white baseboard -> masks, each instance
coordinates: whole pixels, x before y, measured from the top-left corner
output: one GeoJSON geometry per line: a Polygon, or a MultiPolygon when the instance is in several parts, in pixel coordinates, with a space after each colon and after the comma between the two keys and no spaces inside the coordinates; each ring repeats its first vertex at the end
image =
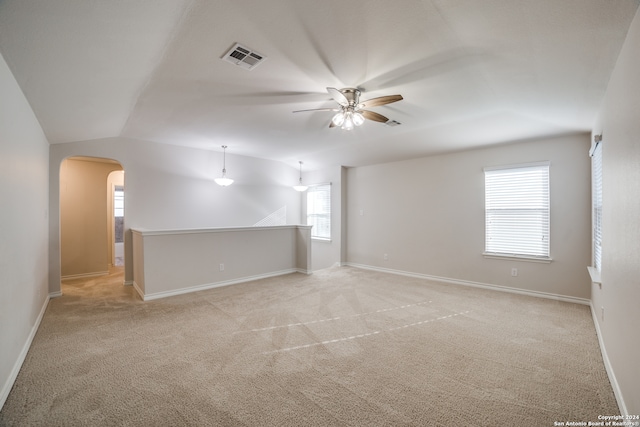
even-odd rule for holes
{"type": "Polygon", "coordinates": [[[86,273],[71,275],[62,276],[60,280],[78,279],[87,278],[98,277],[107,275],[110,273],[107,271],[104,271],[100,272],[96,272],[86,273]]]}
{"type": "Polygon", "coordinates": [[[625,416],[630,415],[626,407],[620,387],[610,362],[602,336],[595,308],[591,302],[590,307],[601,351],[606,371],[613,389],[614,394],[620,411],[620,414],[625,416]]]}
{"type": "Polygon", "coordinates": [[[381,272],[406,276],[425,279],[453,284],[481,288],[498,291],[525,295],[584,305],[590,305],[590,300],[588,299],[562,295],[536,291],[527,290],[499,285],[448,278],[404,271],[359,264],[353,263],[345,263],[345,265],[357,268],[366,269],[381,272]]]}
{"type": "Polygon", "coordinates": [[[294,269],[288,269],[279,271],[252,276],[248,276],[236,279],[187,287],[174,290],[145,294],[135,282],[133,284],[134,287],[143,300],[147,301],[199,291],[242,283],[273,277],[299,272],[305,274],[312,274],[306,270],[294,269]]]}
{"type": "Polygon", "coordinates": [[[57,291],[55,292],[50,292],[49,295],[49,299],[60,297],[63,295],[61,291],[57,291]]]}
{"type": "Polygon", "coordinates": [[[134,280],[131,284],[135,290],[143,301],[145,300],[144,292],[140,287],[134,280]]]}
{"type": "Polygon", "coordinates": [[[13,386],[30,348],[33,340],[40,325],[47,308],[51,296],[47,296],[36,320],[18,357],[8,378],[0,391],[0,411],[5,403],[13,386]]]}

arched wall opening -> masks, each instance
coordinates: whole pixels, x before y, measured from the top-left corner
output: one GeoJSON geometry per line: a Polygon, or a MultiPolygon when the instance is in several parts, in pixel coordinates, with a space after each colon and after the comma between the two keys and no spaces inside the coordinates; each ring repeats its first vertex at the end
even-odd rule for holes
{"type": "Polygon", "coordinates": [[[74,278],[92,277],[108,274],[109,268],[115,265],[114,230],[114,188],[124,186],[124,176],[122,164],[112,159],[80,156],[70,156],[61,161],[59,169],[59,220],[60,280],[74,278]]]}

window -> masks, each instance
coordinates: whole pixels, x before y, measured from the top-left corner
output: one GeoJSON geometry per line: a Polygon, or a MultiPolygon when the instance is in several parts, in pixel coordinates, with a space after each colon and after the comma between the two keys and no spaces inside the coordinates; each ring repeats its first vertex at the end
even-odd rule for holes
{"type": "Polygon", "coordinates": [[[598,142],[592,154],[593,195],[592,196],[593,222],[593,246],[594,266],[598,272],[601,272],[602,252],[602,172],[602,144],[598,142]]]}
{"type": "Polygon", "coordinates": [[[120,243],[124,242],[124,186],[115,185],[114,188],[113,204],[114,210],[114,237],[116,243],[120,243]]]}
{"type": "Polygon", "coordinates": [[[307,193],[307,225],[312,225],[311,234],[311,238],[331,240],[331,184],[321,184],[308,187],[307,193]]]}
{"type": "Polygon", "coordinates": [[[502,168],[485,168],[485,255],[506,256],[549,260],[550,252],[549,162],[502,168]]]}

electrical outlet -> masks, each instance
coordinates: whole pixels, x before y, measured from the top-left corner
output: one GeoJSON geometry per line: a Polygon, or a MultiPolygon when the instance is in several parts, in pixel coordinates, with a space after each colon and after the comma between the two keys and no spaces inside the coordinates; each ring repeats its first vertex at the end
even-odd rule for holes
{"type": "Polygon", "coordinates": [[[224,271],[225,267],[223,263],[220,263],[219,267],[220,271],[224,271]]]}
{"type": "Polygon", "coordinates": [[[360,211],[360,216],[364,216],[364,211],[362,208],[360,211]]]}
{"type": "Polygon", "coordinates": [[[516,268],[512,268],[511,271],[511,276],[515,277],[518,276],[518,269],[516,268]]]}
{"type": "Polygon", "coordinates": [[[385,261],[388,260],[388,254],[385,253],[383,256],[383,258],[385,261]]]}

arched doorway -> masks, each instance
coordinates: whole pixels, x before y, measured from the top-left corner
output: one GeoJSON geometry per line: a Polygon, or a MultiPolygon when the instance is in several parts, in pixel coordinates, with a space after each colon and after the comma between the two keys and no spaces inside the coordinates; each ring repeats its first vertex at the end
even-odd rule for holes
{"type": "MultiPolygon", "coordinates": [[[[122,164],[114,160],[102,158],[75,156],[64,159],[60,166],[60,243],[61,279],[73,279],[94,277],[108,274],[110,269],[116,264],[114,211],[115,199],[115,186],[124,188],[124,176],[122,164]]],[[[124,253],[121,261],[124,266],[124,253]]]]}

